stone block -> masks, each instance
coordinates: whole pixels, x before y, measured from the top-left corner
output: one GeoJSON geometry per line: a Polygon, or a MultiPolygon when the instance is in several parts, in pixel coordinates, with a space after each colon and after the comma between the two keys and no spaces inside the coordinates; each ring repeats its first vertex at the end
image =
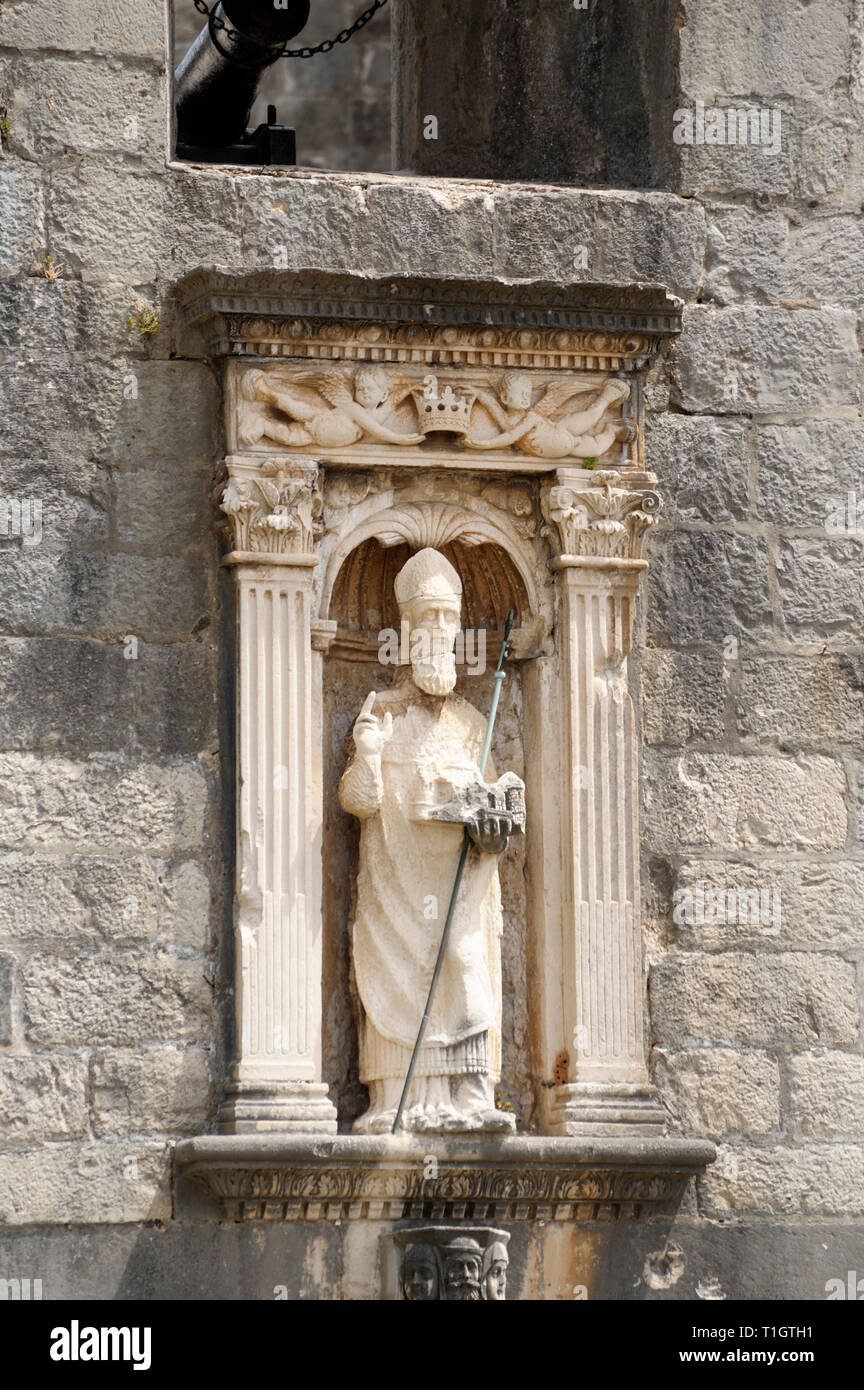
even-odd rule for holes
{"type": "Polygon", "coordinates": [[[669,521],[705,521],[713,523],[744,519],[748,513],[749,444],[747,423],[732,419],[696,418],[670,413],[649,415],[646,424],[646,458],[648,468],[658,475],[658,485],[664,499],[663,518],[669,521]]]}
{"type": "Polygon", "coordinates": [[[789,225],[787,216],[782,212],[753,210],[745,205],[711,207],[709,219],[707,271],[703,298],[724,305],[755,299],[775,300],[783,295],[789,278],[786,260],[789,225]]]}
{"type": "Polygon", "coordinates": [[[742,738],[773,744],[787,752],[842,743],[860,748],[864,739],[864,666],[860,657],[799,657],[785,655],[744,657],[740,665],[740,684],[737,699],[737,729],[742,738]]]}
{"type": "Polygon", "coordinates": [[[794,1214],[852,1217],[864,1214],[864,1147],[839,1145],[811,1145],[804,1148],[723,1147],[718,1152],[718,1158],[698,1181],[701,1209],[707,1217],[741,1216],[749,1212],[788,1217],[794,1214]]]}
{"type": "Polygon", "coordinates": [[[165,641],[187,636],[210,616],[207,569],[199,556],[167,556],[160,561],[160,585],[153,586],[153,560],[129,554],[111,555],[68,551],[60,556],[41,553],[40,549],[15,549],[0,555],[0,632],[11,634],[78,632],[108,641],[134,635],[146,641],[165,641]]]}
{"type": "Polygon", "coordinates": [[[72,1225],[120,1225],[132,1223],[169,1221],[171,1213],[170,1180],[170,1157],[165,1144],[108,1140],[100,1142],[73,1142],[0,1156],[0,1223],[7,1226],[72,1225]]]}
{"type": "Polygon", "coordinates": [[[864,862],[819,860],[795,862],[760,857],[756,863],[709,860],[686,860],[669,883],[660,909],[671,917],[677,907],[676,940],[686,950],[753,946],[761,952],[770,949],[826,949],[845,952],[860,946],[860,906],[864,898],[864,862]],[[701,904],[701,912],[688,922],[684,914],[687,905],[701,904]]]}
{"type": "Polygon", "coordinates": [[[0,276],[17,276],[32,272],[33,243],[43,247],[46,239],[44,220],[45,210],[41,169],[31,164],[20,164],[4,158],[0,163],[0,225],[4,229],[0,240],[0,276]]]}
{"type": "Polygon", "coordinates": [[[109,6],[82,6],[78,0],[54,0],[48,8],[37,0],[12,0],[3,10],[3,44],[13,48],[95,52],[122,58],[148,58],[164,66],[166,55],[165,8],[158,4],[141,4],[139,0],[117,0],[109,6]]]}
{"type": "Polygon", "coordinates": [[[27,1040],[45,1046],[129,1047],[207,1037],[209,1032],[211,988],[203,976],[207,965],[202,959],[179,959],[166,954],[125,954],[113,956],[81,955],[72,959],[31,955],[22,973],[27,1040]]]}
{"type": "Polygon", "coordinates": [[[20,59],[12,66],[8,113],[11,151],[35,162],[74,151],[85,154],[118,152],[164,166],[165,148],[165,75],[151,67],[108,65],[98,57],[69,59],[43,56],[20,59]]]}
{"type": "Polygon", "coordinates": [[[156,174],[125,165],[85,158],[78,167],[61,169],[53,175],[50,217],[52,241],[57,257],[75,271],[97,270],[136,285],[160,279],[175,280],[206,260],[212,264],[242,264],[235,180],[227,175],[200,170],[156,174]]]}
{"type": "MultiPolygon", "coordinates": [[[[854,529],[858,524],[857,503],[864,503],[864,425],[859,421],[814,420],[797,426],[766,425],[758,433],[758,514],[764,521],[782,526],[833,527],[835,533],[851,524],[854,529]],[[851,510],[848,502],[850,492],[854,495],[851,510]]],[[[864,508],[862,504],[860,526],[864,533],[864,508]]]]}
{"type": "Polygon", "coordinates": [[[159,878],[162,897],[159,920],[161,937],[167,943],[203,951],[210,945],[211,897],[211,884],[206,868],[196,861],[186,860],[163,868],[159,878]]]}
{"type": "Polygon", "coordinates": [[[684,311],[684,329],[675,354],[676,402],[683,410],[695,413],[740,414],[793,413],[799,416],[837,406],[856,404],[859,398],[856,317],[852,311],[834,308],[820,310],[747,307],[721,309],[694,306],[684,311]]]}
{"type": "Polygon", "coordinates": [[[824,0],[792,5],[774,0],[755,8],[746,0],[705,0],[688,12],[681,34],[681,80],[684,90],[711,99],[718,93],[750,93],[753,101],[777,96],[826,97],[835,85],[846,81],[850,46],[850,21],[847,4],[824,0]]]}
{"type": "MultiPolygon", "coordinates": [[[[124,461],[141,460],[167,468],[170,464],[182,464],[184,471],[197,462],[211,466],[215,454],[219,412],[219,392],[213,372],[203,363],[180,361],[143,361],[129,365],[134,378],[133,393],[126,390],[120,407],[113,444],[113,456],[124,461]]],[[[173,490],[184,482],[176,467],[171,470],[172,508],[183,509],[183,495],[175,502],[173,490]]],[[[168,476],[159,474],[159,487],[168,493],[168,476]]]]}
{"type": "Polygon", "coordinates": [[[842,765],[828,757],[809,756],[796,759],[764,756],[741,757],[727,754],[692,752],[678,756],[658,749],[648,749],[644,759],[643,823],[646,840],[652,847],[675,853],[697,845],[731,849],[783,848],[804,851],[840,849],[845,845],[847,833],[846,778],[842,765]]]}
{"type": "Polygon", "coordinates": [[[172,555],[191,546],[213,544],[213,517],[211,507],[212,471],[190,468],[178,473],[176,465],[145,465],[135,468],[120,468],[116,480],[116,516],[117,538],[121,545],[133,547],[136,552],[157,555],[172,555]]]}
{"type": "Polygon", "coordinates": [[[862,558],[864,554],[864,535],[859,539],[825,541],[800,537],[782,539],[777,563],[783,629],[790,642],[820,643],[828,639],[859,641],[864,621],[864,589],[862,585],[862,558]]]}
{"type": "Polygon", "coordinates": [[[118,852],[126,849],[171,854],[201,845],[207,806],[207,783],[202,767],[190,762],[165,767],[104,756],[79,762],[59,757],[41,757],[33,754],[9,753],[0,755],[0,801],[5,806],[0,839],[6,848],[37,851],[48,848],[61,853],[79,850],[118,852]]]}
{"type": "Polygon", "coordinates": [[[557,189],[553,192],[498,185],[495,192],[495,272],[502,277],[614,283],[660,283],[685,299],[694,296],[700,283],[705,246],[705,213],[697,203],[670,194],[611,190],[557,189]]]}
{"type": "Polygon", "coordinates": [[[81,1059],[72,1057],[17,1056],[0,1056],[0,1112],[3,1116],[3,1147],[11,1149],[32,1148],[47,1141],[66,1140],[85,1136],[88,1130],[87,1085],[87,1065],[81,1059]]]}
{"type": "Polygon", "coordinates": [[[136,737],[140,748],[164,754],[195,754],[217,746],[217,680],[215,651],[198,643],[180,643],[161,646],[139,643],[136,660],[129,663],[131,684],[136,705],[135,722],[136,737]]]}
{"type": "Polygon", "coordinates": [[[792,1122],[800,1134],[817,1139],[859,1141],[864,1130],[864,1058],[859,1054],[820,1050],[789,1057],[789,1066],[792,1122]]]}
{"type": "Polygon", "coordinates": [[[651,540],[645,618],[651,638],[661,644],[678,645],[694,642],[724,644],[731,636],[742,642],[767,640],[773,629],[773,616],[769,588],[768,550],[763,539],[746,534],[671,529],[664,526],[651,540]]]}
{"type": "Polygon", "coordinates": [[[133,723],[135,688],[122,646],[63,638],[0,638],[0,683],[9,694],[0,707],[0,748],[7,750],[54,750],[91,752],[128,749],[133,723]]]}
{"type": "Polygon", "coordinates": [[[21,539],[12,533],[19,529],[13,512],[7,511],[8,502],[17,503],[21,515],[31,520],[32,536],[22,548],[31,553],[38,548],[40,556],[93,543],[103,544],[109,539],[110,521],[110,477],[107,469],[71,452],[61,461],[56,459],[11,457],[0,458],[0,496],[3,500],[2,530],[10,532],[8,537],[0,533],[0,550],[21,549],[21,539]]]}
{"type": "Polygon", "coordinates": [[[729,664],[717,653],[694,653],[655,649],[646,651],[641,667],[643,737],[650,744],[682,745],[692,742],[715,742],[723,739],[725,732],[725,711],[729,664]]]}
{"type": "Polygon", "coordinates": [[[209,883],[205,869],[193,861],[181,861],[175,865],[126,852],[116,859],[101,854],[55,855],[13,852],[0,855],[0,939],[57,948],[153,941],[158,934],[165,943],[205,949],[210,912],[209,883]]]}
{"type": "Polygon", "coordinates": [[[91,1061],[90,1077],[94,1134],[99,1136],[155,1133],[173,1135],[201,1132],[207,1121],[209,1084],[205,1054],[199,1051],[159,1048],[137,1053],[114,1052],[97,1055],[91,1061]]]}
{"type": "Polygon", "coordinates": [[[0,956],[0,1046],[7,1046],[11,1044],[13,1035],[13,995],[15,984],[15,958],[11,955],[2,952],[0,956]]]}
{"type": "Polygon", "coordinates": [[[71,362],[64,354],[34,362],[20,359],[0,372],[0,453],[19,458],[30,456],[39,459],[64,460],[68,455],[93,459],[109,456],[117,420],[123,399],[125,364],[119,361],[108,363],[92,360],[71,362]]]}
{"type": "Polygon", "coordinates": [[[718,1139],[726,1134],[762,1135],[780,1128],[780,1075],[777,1060],[765,1052],[709,1048],[682,1052],[655,1049],[653,1054],[654,1078],[664,1104],[684,1131],[718,1139]]]}
{"type": "Polygon", "coordinates": [[[688,955],[666,961],[652,968],[650,979],[651,1018],[654,1035],[664,1048],[689,1048],[695,1044],[740,1042],[760,1048],[781,1045],[809,1048],[815,1045],[851,1048],[857,1043],[858,1009],[855,967],[841,958],[797,952],[767,953],[760,956],[749,952],[724,952],[712,955],[688,955]]]}

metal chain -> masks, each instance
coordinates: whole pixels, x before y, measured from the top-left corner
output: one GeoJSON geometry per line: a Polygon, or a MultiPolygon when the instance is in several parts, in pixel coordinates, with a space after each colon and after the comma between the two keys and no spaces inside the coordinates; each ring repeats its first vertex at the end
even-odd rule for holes
{"type": "MultiPolygon", "coordinates": [[[[358,32],[368,24],[375,14],[387,4],[389,0],[373,0],[371,6],[362,13],[349,28],[343,29],[335,38],[326,40],[316,46],[290,50],[283,45],[278,57],[293,58],[308,58],[331,51],[337,44],[347,42],[358,32]]],[[[243,35],[228,27],[215,12],[215,5],[212,11],[204,0],[193,0],[196,11],[207,17],[211,29],[224,32],[227,39],[233,41],[249,40],[243,35]]]]}

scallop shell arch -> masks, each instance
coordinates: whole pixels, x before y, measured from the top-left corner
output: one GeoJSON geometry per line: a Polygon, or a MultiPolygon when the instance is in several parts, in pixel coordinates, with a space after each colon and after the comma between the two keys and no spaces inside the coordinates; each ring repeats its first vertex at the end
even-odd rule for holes
{"type": "Polygon", "coordinates": [[[327,518],[330,527],[321,544],[323,578],[319,612],[322,618],[338,618],[356,631],[389,625],[397,614],[391,581],[412,552],[428,546],[444,552],[463,578],[464,598],[463,622],[466,627],[502,627],[508,608],[515,607],[518,625],[528,625],[546,614],[550,598],[537,572],[540,565],[545,572],[546,547],[537,536],[521,536],[507,512],[483,498],[466,498],[458,503],[407,500],[392,504],[392,496],[378,494],[327,518]]]}

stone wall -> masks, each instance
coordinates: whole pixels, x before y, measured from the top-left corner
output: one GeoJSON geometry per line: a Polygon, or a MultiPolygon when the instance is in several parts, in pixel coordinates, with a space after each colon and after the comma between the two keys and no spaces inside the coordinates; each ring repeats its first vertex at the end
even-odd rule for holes
{"type": "MultiPolygon", "coordinates": [[[[258,1272],[248,1273],[248,1231],[171,1221],[171,1140],[212,1124],[231,1028],[232,606],[219,566],[211,491],[220,442],[217,381],[209,363],[182,355],[171,287],[198,265],[328,267],[371,273],[662,282],[686,301],[685,333],[650,385],[649,457],[667,504],[653,540],[641,639],[646,917],[654,1070],[665,1101],[684,1130],[718,1139],[721,1158],[692,1189],[676,1219],[607,1234],[593,1293],[624,1297],[823,1297],[825,1280],[864,1266],[864,1140],[861,563],[864,481],[859,320],[864,282],[862,0],[703,0],[680,11],[682,106],[749,104],[782,111],[782,147],[685,146],[680,193],[565,190],[530,184],[432,183],[402,175],[201,171],[167,164],[170,76],[163,0],[92,4],[9,0],[0,17],[0,103],[5,109],[0,166],[0,496],[41,505],[41,537],[0,539],[0,786],[0,1055],[2,1274],[45,1277],[47,1293],[196,1289],[216,1247],[232,1251],[219,1296],[271,1296],[287,1266],[319,1269],[318,1297],[339,1293],[343,1234],[318,1231],[322,1260],[300,1260],[301,1234],[272,1232],[258,1272]],[[765,920],[676,920],[709,889],[767,893],[765,920]],[[104,1252],[80,1285],[73,1272],[97,1246],[104,1252]]],[[[556,1253],[535,1269],[534,1296],[570,1297],[556,1253]]],[[[348,144],[319,146],[314,158],[349,169],[364,140],[348,144]]],[[[573,1236],[576,1268],[603,1244],[584,1231],[573,1236]]]]}

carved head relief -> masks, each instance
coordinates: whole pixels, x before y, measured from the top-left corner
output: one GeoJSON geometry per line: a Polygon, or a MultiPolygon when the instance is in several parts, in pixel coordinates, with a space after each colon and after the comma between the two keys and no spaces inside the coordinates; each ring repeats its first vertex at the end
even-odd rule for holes
{"type": "Polygon", "coordinates": [[[417,1229],[396,1234],[397,1245],[402,1248],[401,1291],[405,1301],[506,1301],[509,1233],[495,1228],[418,1227],[417,1229]]]}
{"type": "Polygon", "coordinates": [[[457,673],[454,648],[461,624],[462,582],[453,565],[437,550],[424,548],[411,557],[396,577],[394,588],[402,621],[408,624],[412,673],[415,684],[428,695],[445,696],[455,687],[457,673]]]}

